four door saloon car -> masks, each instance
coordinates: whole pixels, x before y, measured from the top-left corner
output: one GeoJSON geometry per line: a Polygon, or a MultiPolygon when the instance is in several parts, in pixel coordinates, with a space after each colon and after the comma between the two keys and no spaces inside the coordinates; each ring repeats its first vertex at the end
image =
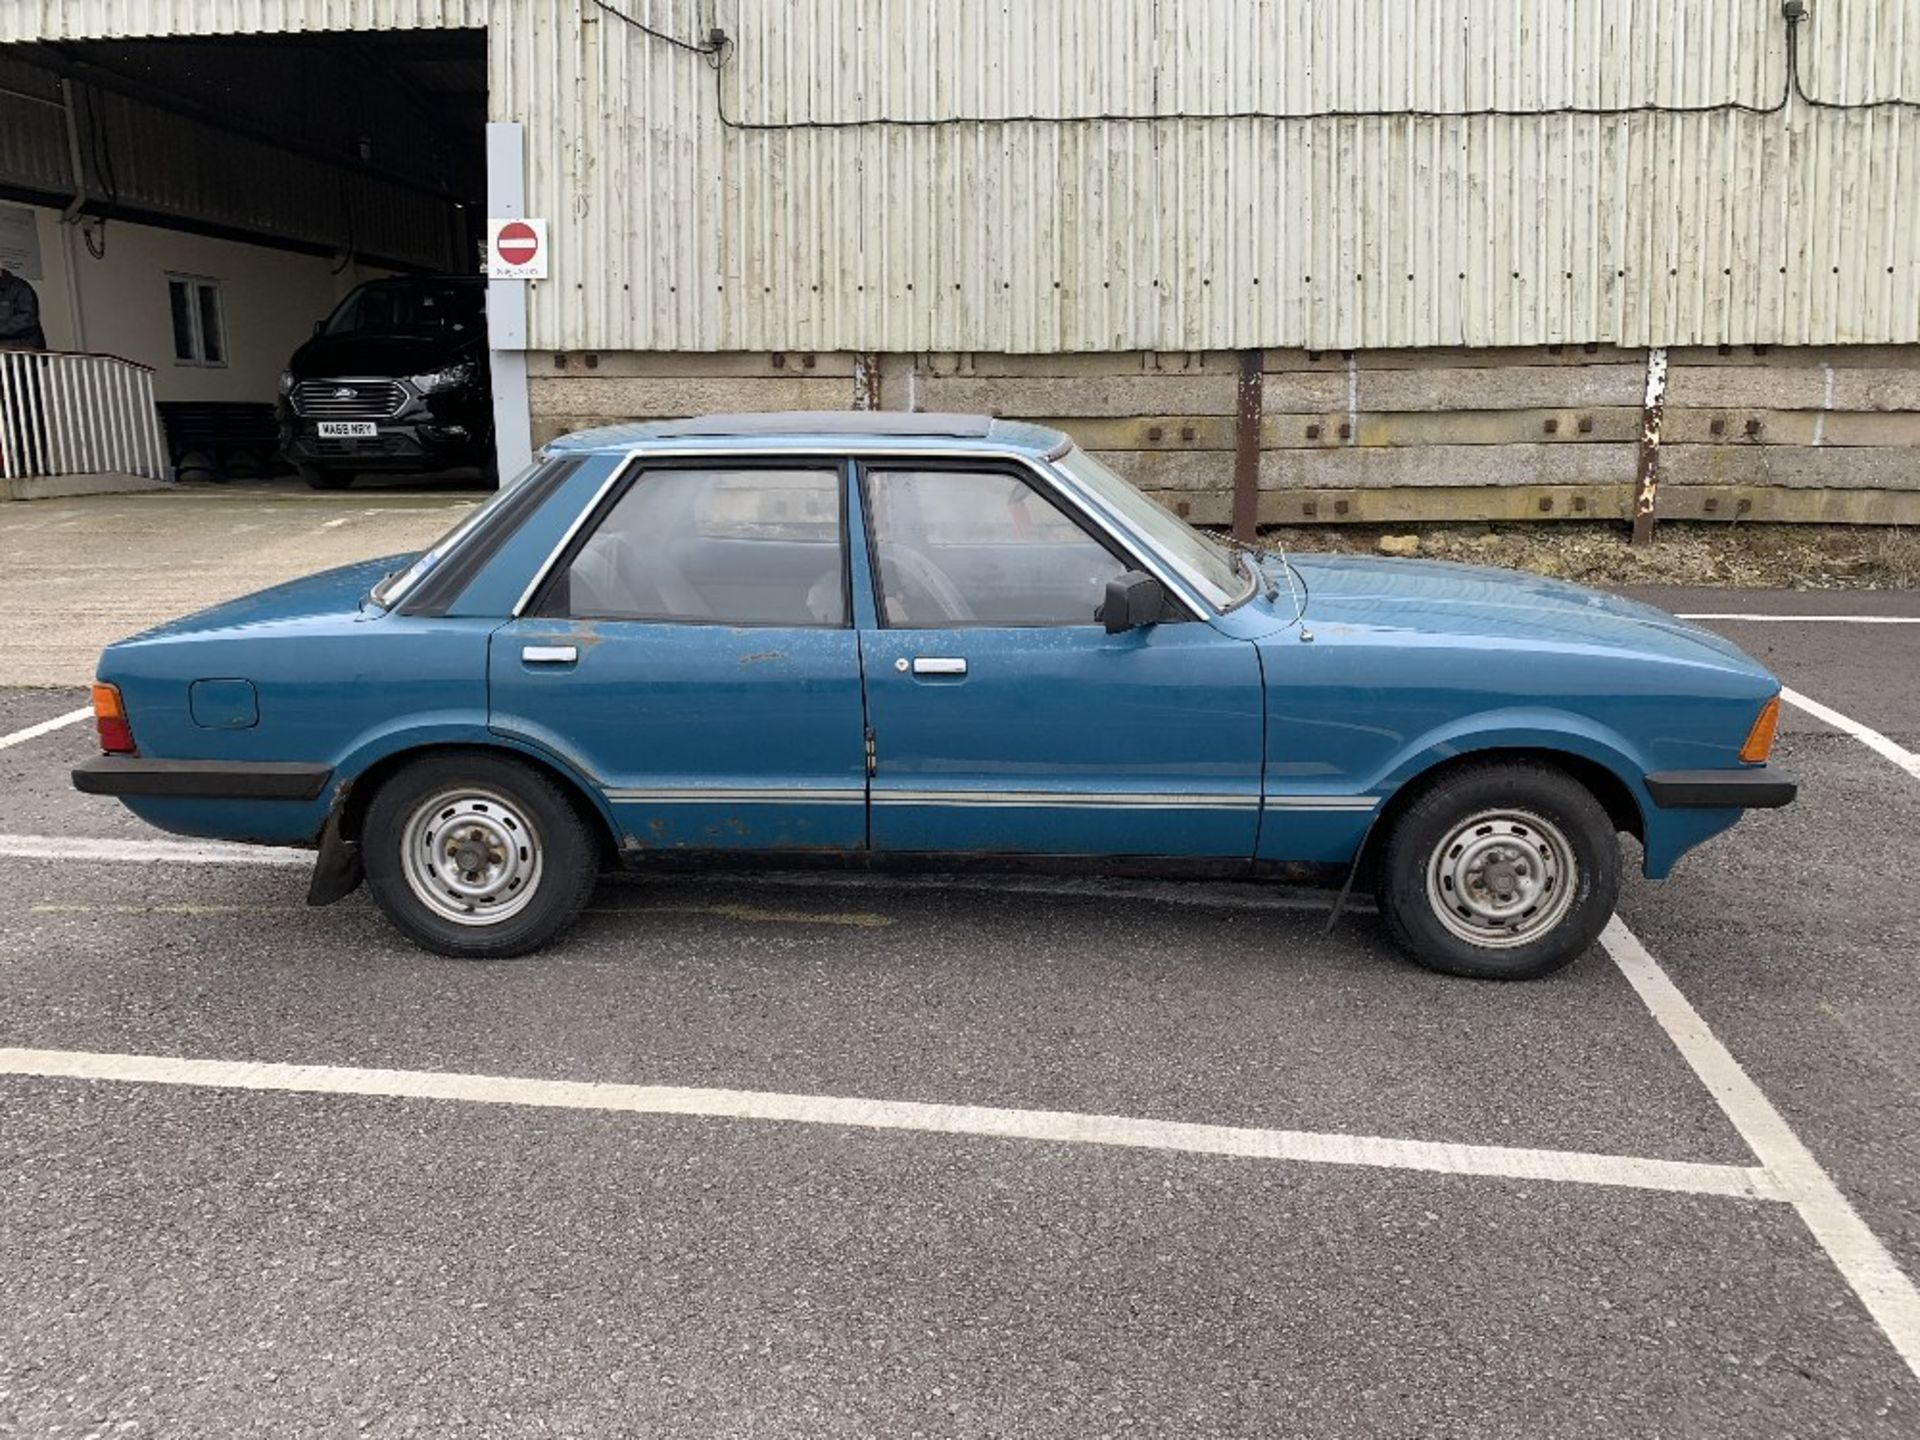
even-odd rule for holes
{"type": "Polygon", "coordinates": [[[1417,961],[1450,973],[1518,979],[1552,972],[1588,947],[1612,910],[1621,879],[1620,831],[1636,836],[1651,878],[1754,807],[1789,803],[1796,787],[1767,764],[1780,686],[1732,644],[1643,605],[1546,579],[1447,564],[1239,551],[1173,517],[1054,430],[972,416],[844,413],[720,417],[602,430],[565,439],[425,554],[337,569],[225,604],[108,647],[94,692],[104,753],[76,769],[73,781],[178,834],[319,849],[309,900],[325,904],[365,881],[392,922],[427,949],[465,958],[516,955],[546,944],[575,918],[603,870],[680,860],[888,866],[1035,865],[1352,879],[1371,886],[1390,932],[1417,961]]]}

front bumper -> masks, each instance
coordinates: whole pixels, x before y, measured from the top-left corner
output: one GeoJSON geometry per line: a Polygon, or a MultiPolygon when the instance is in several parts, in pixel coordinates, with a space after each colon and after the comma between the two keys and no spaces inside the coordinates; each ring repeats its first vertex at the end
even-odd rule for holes
{"type": "Polygon", "coordinates": [[[291,464],[346,468],[365,471],[404,470],[484,463],[491,455],[490,439],[469,427],[455,427],[435,422],[377,421],[379,433],[369,438],[320,438],[312,421],[300,421],[282,428],[280,444],[282,454],[291,464]]]}
{"type": "Polygon", "coordinates": [[[98,756],[82,762],[70,772],[74,788],[84,793],[123,797],[312,801],[322,793],[332,773],[330,767],[296,762],[236,762],[151,759],[132,756],[98,756]]]}
{"type": "Polygon", "coordinates": [[[1736,770],[1716,769],[1657,772],[1645,776],[1645,785],[1654,804],[1664,809],[1737,808],[1778,808],[1791,803],[1797,795],[1797,782],[1776,768],[1764,765],[1736,770]]]}

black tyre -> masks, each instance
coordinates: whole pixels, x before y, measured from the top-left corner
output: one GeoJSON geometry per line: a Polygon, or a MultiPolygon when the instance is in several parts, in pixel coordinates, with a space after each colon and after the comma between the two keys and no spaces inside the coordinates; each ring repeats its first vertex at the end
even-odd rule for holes
{"type": "Polygon", "coordinates": [[[299,477],[311,488],[322,491],[337,491],[346,489],[352,484],[354,476],[352,471],[330,470],[308,465],[297,466],[299,477]]]}
{"type": "Polygon", "coordinates": [[[1376,896],[1391,935],[1412,958],[1435,971],[1477,978],[1520,980],[1542,977],[1565,967],[1591,945],[1615,908],[1622,865],[1616,830],[1605,809],[1585,786],[1563,771],[1538,763],[1489,761],[1452,770],[1423,790],[1392,825],[1376,877],[1376,896]]]}
{"type": "Polygon", "coordinates": [[[460,958],[502,958],[534,952],[560,934],[580,914],[597,880],[599,854],[592,831],[561,787],[545,773],[511,757],[457,751],[416,761],[387,779],[375,793],[362,825],[361,850],[368,885],[378,906],[399,929],[428,951],[460,958]]]}

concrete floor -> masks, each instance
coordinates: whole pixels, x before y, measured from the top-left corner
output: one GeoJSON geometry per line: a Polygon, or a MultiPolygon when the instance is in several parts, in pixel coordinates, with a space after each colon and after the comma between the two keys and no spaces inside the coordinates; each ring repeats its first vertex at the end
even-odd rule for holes
{"type": "Polygon", "coordinates": [[[250,485],[0,504],[0,684],[67,687],[90,682],[101,647],[168,618],[331,566],[424,548],[488,493],[469,488],[408,489],[372,488],[322,494],[291,483],[250,485]]]}

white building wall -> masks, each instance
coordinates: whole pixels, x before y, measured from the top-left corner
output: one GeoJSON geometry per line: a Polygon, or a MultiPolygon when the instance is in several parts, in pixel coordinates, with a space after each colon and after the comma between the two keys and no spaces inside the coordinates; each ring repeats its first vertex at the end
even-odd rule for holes
{"type": "Polygon", "coordinates": [[[153,367],[157,401],[271,402],[288,356],[352,286],[380,272],[351,267],[335,276],[327,259],[178,231],[118,222],[106,225],[104,258],[89,255],[74,227],[60,225],[58,211],[35,206],[45,278],[35,283],[50,348],[110,353],[153,367]],[[221,367],[185,365],[174,360],[167,280],[171,272],[219,280],[225,313],[228,361],[221,367]]]}

